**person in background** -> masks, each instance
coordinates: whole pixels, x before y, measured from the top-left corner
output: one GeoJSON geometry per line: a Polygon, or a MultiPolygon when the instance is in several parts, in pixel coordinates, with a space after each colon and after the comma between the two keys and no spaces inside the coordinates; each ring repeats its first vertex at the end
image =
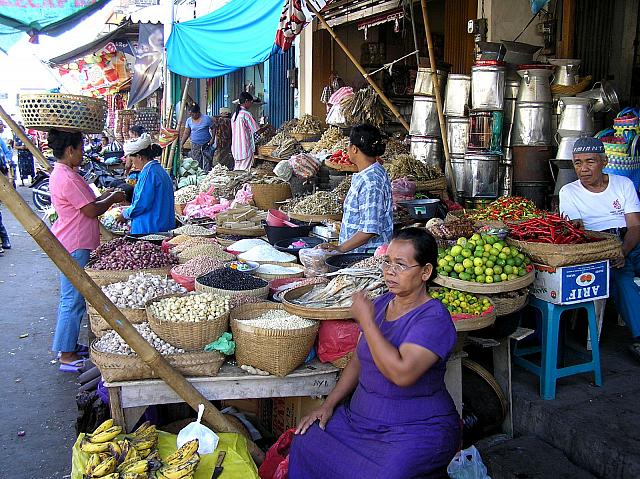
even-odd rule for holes
{"type": "Polygon", "coordinates": [[[131,157],[135,168],[141,172],[134,189],[131,206],[123,210],[123,218],[131,221],[131,234],[142,235],[162,232],[166,232],[175,228],[174,196],[173,183],[169,175],[155,158],[163,152],[160,146],[152,143],[151,137],[145,132],[140,138],[128,141],[124,145],[125,155],[131,157]]]}
{"type": "Polygon", "coordinates": [[[234,168],[234,160],[231,152],[232,138],[231,128],[230,109],[222,107],[219,111],[219,116],[213,117],[213,128],[215,152],[213,156],[212,165],[220,164],[231,170],[234,168]]]}
{"type": "MultiPolygon", "coordinates": [[[[4,131],[5,127],[4,122],[0,119],[0,173],[8,177],[11,168],[13,151],[8,146],[4,139],[1,135],[4,131]]],[[[4,254],[4,250],[12,248],[9,235],[2,221],[2,213],[0,210],[0,254],[4,254]]]]}
{"type": "Polygon", "coordinates": [[[234,160],[234,170],[247,170],[251,168],[253,164],[255,149],[255,144],[254,135],[261,130],[249,110],[255,99],[247,92],[242,92],[239,97],[235,112],[231,120],[232,142],[231,148],[234,160]]]}
{"type": "Polygon", "coordinates": [[[354,293],[351,315],[362,331],[354,355],[342,372],[339,380],[320,408],[301,420],[290,449],[288,474],[290,479],[359,478],[383,478],[391,479],[447,477],[446,468],[460,446],[460,419],[444,381],[447,362],[457,340],[457,333],[448,310],[441,302],[430,297],[428,287],[436,269],[438,247],[434,238],[422,228],[406,228],[398,232],[390,244],[382,268],[389,291],[372,301],[362,292],[354,293]]]}
{"type": "MultiPolygon", "coordinates": [[[[125,194],[121,191],[108,190],[97,198],[89,186],[76,170],[83,160],[83,135],[79,132],[70,132],[51,129],[48,135],[48,143],[56,159],[50,178],[50,189],[52,203],[58,215],[58,219],[52,224],[51,231],[79,265],[83,267],[88,263],[90,252],[100,245],[98,217],[104,213],[114,204],[125,201],[125,194]]],[[[88,347],[78,344],[80,325],[86,309],[85,298],[62,273],[60,279],[60,300],[52,350],[59,353],[60,370],[66,372],[78,372],[83,365],[82,356],[88,354],[88,347]]]]}
{"type": "Polygon", "coordinates": [[[602,173],[608,162],[602,141],[591,137],[581,137],[575,143],[573,149],[573,166],[579,179],[563,186],[559,193],[559,208],[561,213],[572,220],[580,220],[586,230],[611,232],[619,236],[622,241],[622,250],[624,257],[611,261],[611,296],[620,314],[632,333],[633,342],[629,351],[640,361],[640,291],[633,279],[640,274],[640,203],[634,183],[626,177],[602,173]]]}
{"type": "Polygon", "coordinates": [[[191,158],[197,161],[200,167],[206,172],[210,171],[211,167],[212,154],[211,147],[213,136],[212,132],[213,122],[211,118],[207,115],[202,115],[200,109],[199,105],[195,104],[190,108],[190,117],[186,120],[185,130],[180,144],[183,149],[187,139],[191,138],[191,158]]]}
{"type": "MultiPolygon", "coordinates": [[[[133,186],[136,184],[140,171],[135,169],[132,159],[129,156],[125,155],[125,168],[124,173],[127,178],[127,183],[133,186]]],[[[135,125],[130,127],[129,134],[130,139],[133,140],[140,138],[145,131],[144,127],[140,125],[135,125]]]]}

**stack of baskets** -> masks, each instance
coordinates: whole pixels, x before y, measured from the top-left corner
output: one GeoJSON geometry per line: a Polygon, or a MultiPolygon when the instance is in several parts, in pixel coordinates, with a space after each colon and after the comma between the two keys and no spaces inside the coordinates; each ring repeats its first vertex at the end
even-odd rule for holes
{"type": "Polygon", "coordinates": [[[135,110],[117,110],[115,116],[115,126],[114,131],[116,139],[121,143],[129,139],[129,131],[131,127],[135,125],[136,118],[136,114],[135,110]]]}
{"type": "Polygon", "coordinates": [[[614,120],[613,129],[604,130],[597,135],[602,141],[605,147],[605,152],[608,159],[608,163],[604,170],[605,173],[614,174],[627,177],[633,181],[636,189],[640,189],[640,143],[638,139],[640,136],[640,111],[630,108],[626,108],[620,112],[614,120]]]}
{"type": "Polygon", "coordinates": [[[145,131],[152,135],[156,134],[160,132],[160,115],[158,109],[150,107],[148,108],[138,108],[136,111],[136,124],[140,125],[144,127],[145,131]]]}
{"type": "Polygon", "coordinates": [[[47,131],[52,128],[90,133],[98,133],[103,130],[106,120],[106,105],[105,100],[91,97],[58,93],[45,93],[43,94],[36,94],[20,95],[19,104],[20,112],[26,128],[30,128],[47,131]]]}
{"type": "Polygon", "coordinates": [[[264,183],[251,183],[251,190],[253,194],[253,200],[255,204],[259,209],[267,211],[267,210],[277,208],[279,202],[292,198],[292,193],[290,185],[286,183],[262,184],[264,183]]]}
{"type": "MultiPolygon", "coordinates": [[[[195,292],[206,292],[224,296],[250,296],[260,298],[266,300],[268,297],[269,291],[268,282],[262,279],[263,286],[254,289],[246,290],[222,289],[212,287],[205,285],[199,281],[201,279],[196,277],[195,284],[195,292]]],[[[230,287],[234,287],[231,284],[230,287]]]]}

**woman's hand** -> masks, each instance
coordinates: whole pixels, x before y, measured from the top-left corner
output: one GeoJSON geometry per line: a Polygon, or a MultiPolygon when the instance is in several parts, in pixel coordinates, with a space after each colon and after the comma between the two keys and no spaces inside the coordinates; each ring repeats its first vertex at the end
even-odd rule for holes
{"type": "Polygon", "coordinates": [[[111,195],[111,197],[114,203],[122,203],[122,202],[126,201],[126,196],[124,191],[120,190],[115,190],[111,195]]]}
{"type": "Polygon", "coordinates": [[[302,419],[295,432],[296,435],[301,434],[305,434],[308,429],[315,421],[319,421],[319,426],[323,431],[327,423],[333,414],[334,409],[325,403],[321,407],[302,419]]]}
{"type": "Polygon", "coordinates": [[[357,292],[352,295],[351,317],[362,327],[374,321],[375,313],[373,304],[367,295],[361,292],[357,292]]]}

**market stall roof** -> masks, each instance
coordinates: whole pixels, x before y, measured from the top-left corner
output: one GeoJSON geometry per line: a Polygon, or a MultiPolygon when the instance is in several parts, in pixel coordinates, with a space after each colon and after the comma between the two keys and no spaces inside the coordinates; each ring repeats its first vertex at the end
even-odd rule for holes
{"type": "Polygon", "coordinates": [[[122,39],[133,40],[137,40],[138,32],[138,26],[127,22],[109,33],[101,36],[88,43],[62,55],[50,59],[48,63],[55,65],[61,65],[87,55],[99,49],[113,41],[122,39]]]}

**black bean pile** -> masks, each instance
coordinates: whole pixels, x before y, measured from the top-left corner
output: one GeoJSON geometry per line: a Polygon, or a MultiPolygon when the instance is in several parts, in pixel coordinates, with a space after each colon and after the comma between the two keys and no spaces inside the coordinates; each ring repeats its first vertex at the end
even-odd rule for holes
{"type": "Polygon", "coordinates": [[[219,289],[239,291],[250,290],[262,288],[268,285],[268,282],[245,273],[225,267],[214,270],[207,274],[198,278],[197,281],[203,285],[219,289]]]}
{"type": "Polygon", "coordinates": [[[137,241],[133,242],[117,239],[101,246],[91,254],[90,261],[87,266],[92,269],[103,270],[117,270],[140,269],[160,268],[174,265],[178,262],[176,257],[171,254],[163,252],[160,246],[155,245],[145,241],[137,241]]]}
{"type": "Polygon", "coordinates": [[[233,235],[217,235],[217,238],[227,241],[231,241],[235,242],[246,238],[245,236],[233,235]]]}

